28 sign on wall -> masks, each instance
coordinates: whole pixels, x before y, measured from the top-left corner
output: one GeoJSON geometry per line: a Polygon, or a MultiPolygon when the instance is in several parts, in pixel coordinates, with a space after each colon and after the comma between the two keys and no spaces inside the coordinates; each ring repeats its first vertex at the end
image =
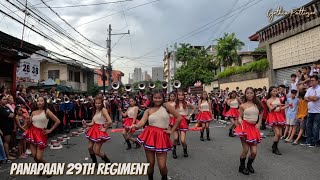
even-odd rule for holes
{"type": "Polygon", "coordinates": [[[40,62],[37,60],[29,58],[29,59],[20,60],[20,61],[17,67],[17,77],[20,78],[27,78],[32,79],[36,81],[38,81],[40,78],[40,62]]]}

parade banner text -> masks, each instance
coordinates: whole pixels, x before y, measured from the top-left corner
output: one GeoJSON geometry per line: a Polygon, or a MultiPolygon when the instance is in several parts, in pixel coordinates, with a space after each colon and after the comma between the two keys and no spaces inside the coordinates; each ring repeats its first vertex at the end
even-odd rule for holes
{"type": "Polygon", "coordinates": [[[63,163],[12,163],[10,173],[10,175],[40,175],[38,174],[47,175],[109,175],[113,176],[122,175],[146,175],[149,163],[101,163],[97,164],[93,163],[71,163],[67,164],[63,163]]]}

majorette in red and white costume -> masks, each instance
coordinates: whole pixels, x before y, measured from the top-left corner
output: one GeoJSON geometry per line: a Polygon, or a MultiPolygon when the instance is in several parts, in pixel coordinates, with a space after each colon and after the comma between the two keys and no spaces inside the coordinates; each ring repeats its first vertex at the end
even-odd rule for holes
{"type": "Polygon", "coordinates": [[[123,125],[124,129],[122,133],[123,136],[126,141],[127,145],[127,147],[126,149],[128,150],[132,148],[131,142],[130,141],[134,142],[136,145],[135,149],[139,148],[141,147],[139,143],[138,143],[136,139],[131,137],[132,135],[136,130],[133,128],[131,128],[132,125],[138,123],[138,120],[136,120],[138,112],[138,106],[132,106],[127,109],[126,113],[122,113],[120,108],[119,110],[122,115],[123,116],[127,116],[127,117],[123,119],[123,125]]]}
{"type": "Polygon", "coordinates": [[[260,130],[255,127],[259,116],[259,109],[254,105],[244,110],[242,124],[240,124],[235,128],[235,132],[234,134],[240,137],[242,141],[243,141],[250,145],[255,145],[261,142],[261,136],[259,131],[260,130]]]}
{"type": "Polygon", "coordinates": [[[204,136],[204,130],[206,130],[207,140],[210,141],[209,124],[213,119],[212,113],[210,111],[210,105],[207,99],[206,101],[200,100],[199,103],[199,109],[198,113],[196,117],[196,119],[201,126],[200,135],[200,140],[203,141],[204,141],[203,134],[204,136]]]}
{"type": "MultiPolygon", "coordinates": [[[[173,116],[173,115],[170,114],[170,116],[169,125],[172,126],[175,124],[176,120],[173,116]]],[[[175,105],[175,102],[169,102],[167,103],[173,107],[175,107],[176,103],[175,105]]]]}
{"type": "MultiPolygon", "coordinates": [[[[261,138],[259,130],[262,119],[262,117],[259,117],[260,113],[260,111],[256,104],[251,105],[251,104],[246,105],[245,107],[246,102],[243,106],[240,107],[240,111],[242,111],[241,115],[243,115],[238,118],[239,123],[235,129],[235,135],[239,136],[242,142],[242,152],[240,156],[240,161],[239,172],[244,173],[242,174],[248,175],[255,172],[255,171],[252,166],[252,164],[256,156],[256,152],[252,151],[252,150],[257,148],[251,146],[256,146],[256,145],[261,142],[261,138]],[[245,143],[250,146],[250,154],[248,158],[247,166],[245,166],[247,155],[249,151],[248,152],[248,147],[243,144],[245,143]],[[257,119],[258,121],[258,126],[257,124],[257,119]]],[[[250,88],[252,91],[253,92],[253,88],[250,88]]]]}
{"type": "MultiPolygon", "coordinates": [[[[123,127],[127,129],[131,127],[129,126],[132,126],[135,112],[135,108],[139,108],[136,106],[132,107],[129,107],[127,111],[127,117],[123,119],[123,127]]],[[[135,129],[132,129],[131,132],[135,132],[135,129]]],[[[137,119],[135,123],[138,123],[138,121],[137,119]]]]}
{"type": "Polygon", "coordinates": [[[46,115],[46,111],[44,109],[44,111],[37,115],[33,115],[31,121],[32,119],[32,124],[30,128],[25,132],[22,135],[26,140],[27,141],[43,149],[46,147],[47,147],[47,142],[48,138],[47,135],[44,134],[44,131],[47,127],[49,121],[46,115]]]}
{"type": "Polygon", "coordinates": [[[235,98],[232,102],[231,100],[229,107],[230,105],[230,109],[226,112],[225,116],[231,118],[238,119],[239,115],[239,109],[238,111],[239,105],[239,103],[237,99],[235,98]]]}
{"type": "Polygon", "coordinates": [[[138,136],[137,140],[139,143],[143,145],[146,150],[154,151],[158,153],[165,152],[172,150],[173,146],[170,137],[170,135],[163,130],[167,129],[169,126],[169,121],[170,117],[165,107],[161,106],[160,107],[156,112],[155,112],[151,114],[148,118],[149,126],[146,126],[143,132],[138,136]]]}
{"type": "Polygon", "coordinates": [[[199,111],[197,115],[196,114],[196,119],[198,122],[199,123],[204,123],[208,122],[213,121],[212,113],[210,111],[209,105],[208,101],[202,102],[204,101],[200,101],[201,104],[200,105],[199,111]]]}
{"type": "Polygon", "coordinates": [[[92,120],[94,121],[93,127],[92,125],[87,131],[86,134],[86,138],[90,140],[91,141],[98,143],[108,141],[106,140],[110,140],[110,137],[106,131],[101,131],[100,129],[101,127],[105,127],[106,122],[106,118],[102,115],[102,109],[99,113],[95,114],[92,120]]]}
{"type": "Polygon", "coordinates": [[[281,110],[281,103],[279,98],[276,98],[270,105],[274,107],[276,107],[278,105],[280,106],[278,107],[273,111],[270,111],[267,117],[266,124],[270,126],[284,126],[286,124],[286,120],[281,110]]]}
{"type": "Polygon", "coordinates": [[[176,109],[178,113],[182,116],[182,119],[177,129],[180,131],[186,132],[190,130],[189,129],[188,120],[186,118],[188,113],[188,109],[184,109],[181,105],[180,107],[176,109]]]}

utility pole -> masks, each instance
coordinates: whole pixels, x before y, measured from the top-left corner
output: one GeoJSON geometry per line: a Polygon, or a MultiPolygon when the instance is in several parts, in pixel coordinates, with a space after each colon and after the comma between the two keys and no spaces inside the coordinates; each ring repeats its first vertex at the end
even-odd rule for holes
{"type": "MultiPolygon", "coordinates": [[[[111,24],[109,24],[108,32],[107,47],[108,51],[107,55],[108,59],[108,65],[107,69],[108,77],[108,85],[111,86],[112,82],[112,74],[111,57],[111,36],[114,35],[121,35],[130,34],[130,30],[129,29],[127,33],[121,33],[113,34],[111,33],[112,29],[111,28],[111,24]]],[[[105,82],[104,84],[104,93],[105,91],[105,82]]]]}

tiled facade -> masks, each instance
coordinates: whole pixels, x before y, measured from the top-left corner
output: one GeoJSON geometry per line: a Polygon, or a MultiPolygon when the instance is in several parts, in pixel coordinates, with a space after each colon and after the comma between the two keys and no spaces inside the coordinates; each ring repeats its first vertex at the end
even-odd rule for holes
{"type": "Polygon", "coordinates": [[[311,63],[318,60],[320,56],[320,27],[317,27],[304,32],[288,38],[278,42],[271,45],[271,49],[273,62],[273,69],[277,69],[301,64],[311,63]]]}

